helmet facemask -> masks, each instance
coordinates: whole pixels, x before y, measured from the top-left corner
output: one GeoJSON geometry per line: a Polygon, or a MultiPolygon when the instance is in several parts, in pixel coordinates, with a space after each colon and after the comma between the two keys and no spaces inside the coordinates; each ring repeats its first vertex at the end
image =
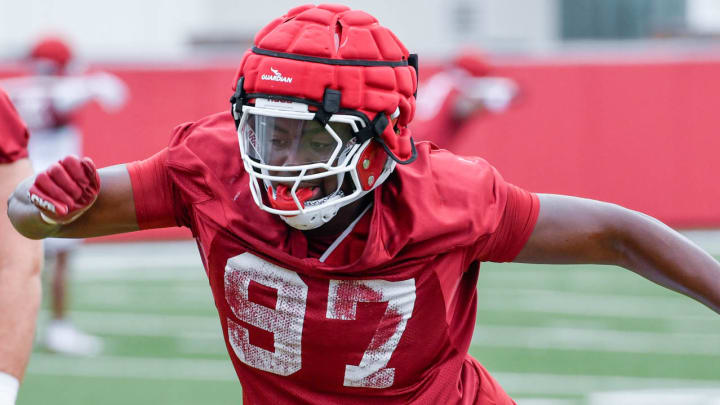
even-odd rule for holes
{"type": "Polygon", "coordinates": [[[372,139],[362,140],[361,131],[368,126],[367,118],[354,114],[332,113],[325,125],[316,118],[316,113],[309,111],[307,104],[256,98],[254,106],[244,105],[239,119],[238,134],[241,153],[245,168],[250,177],[251,192],[255,202],[262,210],[279,215],[287,224],[302,230],[314,229],[330,221],[337,213],[340,208],[357,200],[384,181],[394,168],[394,162],[386,158],[380,176],[363,180],[356,169],[364,163],[358,161],[371,144],[372,139]]]}

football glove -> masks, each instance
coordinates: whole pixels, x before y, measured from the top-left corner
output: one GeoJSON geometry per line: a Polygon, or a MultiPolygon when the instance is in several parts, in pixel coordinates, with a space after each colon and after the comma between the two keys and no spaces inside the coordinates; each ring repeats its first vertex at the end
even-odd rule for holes
{"type": "Polygon", "coordinates": [[[28,193],[30,201],[40,210],[42,220],[47,223],[64,225],[72,222],[82,215],[96,201],[100,187],[100,179],[96,168],[92,160],[87,157],[81,159],[76,156],[71,155],[55,163],[36,176],[35,180],[28,193]]]}

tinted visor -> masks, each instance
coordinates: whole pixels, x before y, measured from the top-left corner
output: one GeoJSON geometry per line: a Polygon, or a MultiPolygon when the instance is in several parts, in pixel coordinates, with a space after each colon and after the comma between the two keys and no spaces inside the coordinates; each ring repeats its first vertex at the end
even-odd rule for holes
{"type": "Polygon", "coordinates": [[[251,159],[263,164],[283,167],[304,165],[318,163],[332,165],[341,164],[347,152],[356,142],[351,124],[340,122],[329,122],[330,131],[316,120],[266,116],[254,114],[248,114],[240,129],[244,139],[246,152],[251,159]]]}

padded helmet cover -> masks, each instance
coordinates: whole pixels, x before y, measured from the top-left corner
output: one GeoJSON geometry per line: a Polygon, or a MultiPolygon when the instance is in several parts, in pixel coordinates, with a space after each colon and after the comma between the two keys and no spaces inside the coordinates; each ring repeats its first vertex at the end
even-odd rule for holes
{"type": "Polygon", "coordinates": [[[234,87],[240,77],[244,77],[244,90],[246,94],[260,94],[284,96],[322,102],[324,91],[328,88],[341,91],[341,108],[363,112],[370,121],[379,113],[385,113],[388,117],[399,109],[395,130],[392,125],[388,125],[382,135],[384,142],[397,157],[405,160],[411,156],[411,137],[407,125],[412,120],[415,110],[415,96],[417,85],[417,75],[415,69],[407,64],[409,53],[405,47],[390,30],[380,25],[376,18],[362,11],[350,9],[341,5],[305,5],[294,8],[259,31],[254,39],[254,48],[246,51],[234,81],[234,87]]]}

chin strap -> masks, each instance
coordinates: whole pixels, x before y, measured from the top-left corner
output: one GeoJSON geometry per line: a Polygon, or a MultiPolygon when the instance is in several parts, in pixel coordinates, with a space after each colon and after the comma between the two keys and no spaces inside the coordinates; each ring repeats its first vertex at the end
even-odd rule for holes
{"type": "Polygon", "coordinates": [[[396,162],[403,165],[409,164],[415,161],[417,157],[417,153],[413,138],[410,136],[411,151],[411,155],[408,159],[403,160],[393,153],[384,141],[382,135],[385,130],[390,123],[389,119],[385,113],[377,113],[369,126],[361,129],[356,136],[357,136],[359,143],[362,143],[369,139],[373,139],[381,145],[389,157],[396,162]]]}
{"type": "Polygon", "coordinates": [[[230,97],[231,110],[231,114],[235,122],[236,129],[238,129],[242,115],[242,107],[244,103],[246,96],[244,88],[244,77],[240,77],[236,85],[236,89],[234,94],[230,97]]]}
{"type": "Polygon", "coordinates": [[[319,122],[324,128],[328,123],[332,115],[340,111],[341,99],[341,91],[328,88],[326,88],[323,95],[322,103],[315,114],[313,119],[319,122]]]}
{"type": "Polygon", "coordinates": [[[376,141],[381,144],[381,145],[390,158],[399,164],[405,165],[411,163],[415,161],[417,157],[417,152],[413,138],[411,135],[410,140],[411,151],[411,155],[407,160],[402,160],[392,152],[381,137],[374,138],[376,141]]]}

